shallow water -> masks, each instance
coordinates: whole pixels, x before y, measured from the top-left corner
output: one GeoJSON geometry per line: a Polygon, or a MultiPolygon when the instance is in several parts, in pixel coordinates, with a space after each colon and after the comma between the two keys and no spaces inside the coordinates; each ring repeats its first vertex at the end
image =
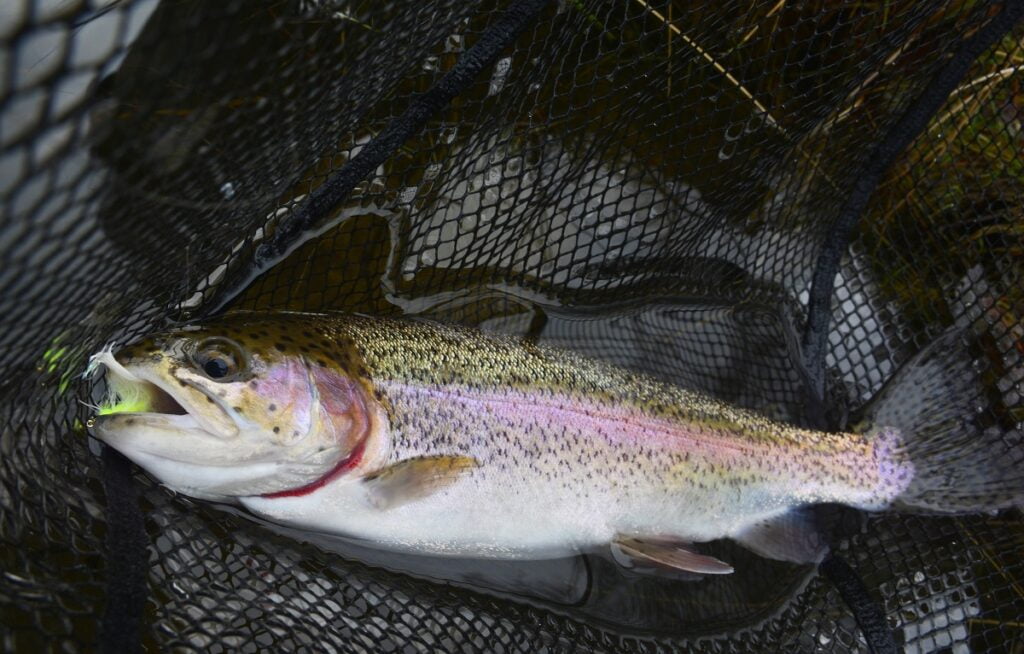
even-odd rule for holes
{"type": "MultiPolygon", "coordinates": [[[[324,167],[289,159],[315,141],[332,168],[355,155],[390,116],[386,101],[347,131],[327,122],[316,135],[296,129],[255,145],[214,126],[244,127],[268,110],[254,108],[251,87],[274,99],[279,89],[242,76],[211,85],[203,63],[173,76],[177,92],[166,103],[146,57],[130,58],[107,86],[112,99],[143,105],[158,90],[156,105],[190,109],[187,118],[145,115],[111,122],[95,150],[130,142],[154,164],[137,172],[135,149],[105,158],[115,174],[133,184],[111,185],[103,229],[127,255],[188,236],[181,283],[174,288],[179,312],[190,317],[224,288],[246,287],[231,307],[264,310],[350,311],[376,315],[416,315],[465,323],[583,352],[785,420],[803,421],[806,397],[790,317],[771,303],[736,303],[742,289],[766,300],[777,299],[805,261],[769,269],[762,262],[767,248],[804,258],[811,250],[786,245],[804,237],[737,229],[757,193],[736,193],[736,187],[759,187],[763,181],[717,147],[718,141],[736,142],[735,125],[748,124],[751,106],[731,89],[677,88],[671,107],[648,102],[662,87],[646,80],[647,57],[605,56],[599,38],[579,24],[572,49],[592,54],[595,62],[579,68],[575,87],[565,92],[537,52],[517,53],[479,94],[523,93],[528,75],[541,80],[552,107],[589,107],[535,130],[532,114],[496,122],[475,111],[471,92],[457,116],[442,116],[361,186],[340,214],[322,224],[270,270],[245,270],[253,249],[304,194],[282,182],[298,175],[315,187],[324,167]],[[606,106],[637,106],[629,123],[651,133],[634,135],[644,148],[611,153],[598,149],[606,106]],[[120,206],[163,216],[162,231],[124,239],[120,206]],[[175,175],[190,181],[187,207],[174,206],[182,192],[175,175]],[[224,223],[212,234],[208,227],[210,205],[224,223]],[[142,199],[131,194],[135,184],[149,191],[142,199]],[[600,66],[613,62],[615,73],[607,77],[600,66]],[[337,148],[323,147],[321,138],[336,139],[337,148]],[[756,280],[746,270],[766,273],[756,280]]],[[[444,559],[394,554],[327,536],[260,523],[290,538],[368,564],[526,602],[629,633],[683,636],[730,632],[753,626],[786,606],[812,576],[813,568],[764,560],[727,541],[701,546],[735,566],[733,575],[681,581],[666,574],[623,570],[602,550],[571,558],[532,562],[444,559]]],[[[239,40],[237,59],[261,61],[272,50],[263,39],[239,40]]],[[[398,90],[400,94],[434,82],[437,58],[398,90]]],[[[346,26],[298,23],[326,44],[346,26]]],[[[756,120],[742,139],[779,142],[779,135],[756,120]]],[[[622,26],[661,48],[662,37],[645,33],[642,22],[622,26]]],[[[322,111],[344,117],[359,113],[327,92],[337,106],[322,111]]],[[[258,31],[254,22],[241,24],[228,14],[221,29],[258,31]]],[[[169,5],[157,18],[173,26],[180,19],[169,5]]],[[[581,22],[568,5],[557,20],[581,22]]],[[[250,21],[271,21],[256,11],[250,21]]]]}
{"type": "MultiPolygon", "coordinates": [[[[729,633],[753,626],[785,608],[814,575],[815,566],[801,566],[764,559],[726,540],[699,545],[700,549],[733,564],[737,571],[731,575],[696,577],[655,570],[627,570],[615,562],[606,547],[573,557],[539,561],[483,560],[420,556],[382,551],[349,539],[277,526],[234,509],[226,508],[298,541],[374,566],[535,605],[623,632],[672,637],[729,633]]],[[[460,292],[420,297],[404,306],[427,316],[490,316],[478,324],[484,330],[516,334],[536,342],[569,348],[788,420],[800,420],[804,405],[803,382],[788,344],[795,342],[782,319],[761,307],[666,302],[606,307],[584,312],[530,303],[522,295],[492,290],[478,297],[460,292]]]]}
{"type": "Polygon", "coordinates": [[[701,545],[699,549],[728,561],[737,568],[733,575],[693,577],[655,570],[628,570],[616,563],[606,548],[571,557],[534,561],[500,560],[423,556],[391,552],[338,536],[294,529],[270,523],[229,506],[220,509],[248,518],[281,535],[365,564],[435,582],[448,583],[470,590],[530,604],[626,633],[668,637],[691,637],[728,633],[752,627],[784,609],[815,574],[815,566],[801,566],[763,559],[725,540],[701,545]]]}

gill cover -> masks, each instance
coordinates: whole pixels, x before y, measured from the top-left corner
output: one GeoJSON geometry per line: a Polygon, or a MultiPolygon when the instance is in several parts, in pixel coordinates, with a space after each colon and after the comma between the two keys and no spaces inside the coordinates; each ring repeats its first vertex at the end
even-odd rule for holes
{"type": "Polygon", "coordinates": [[[92,367],[104,367],[110,395],[94,421],[93,433],[175,490],[200,498],[217,499],[294,491],[322,483],[340,473],[342,465],[369,436],[372,422],[365,389],[341,372],[310,361],[300,353],[262,345],[201,328],[154,338],[113,355],[108,349],[94,356],[92,367]]]}

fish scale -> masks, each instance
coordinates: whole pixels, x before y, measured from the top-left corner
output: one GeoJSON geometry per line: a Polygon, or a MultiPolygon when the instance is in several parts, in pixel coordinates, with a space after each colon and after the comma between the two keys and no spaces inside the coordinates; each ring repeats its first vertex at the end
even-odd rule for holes
{"type": "Polygon", "coordinates": [[[865,428],[855,433],[814,431],[784,424],[688,390],[579,355],[473,329],[419,320],[299,313],[237,313],[210,323],[155,337],[117,353],[102,352],[95,361],[106,365],[114,397],[95,422],[95,432],[171,487],[197,497],[237,502],[262,516],[285,524],[354,537],[390,549],[457,556],[523,558],[559,556],[610,544],[623,561],[718,575],[733,571],[730,565],[691,550],[691,543],[729,537],[770,558],[799,562],[819,561],[825,548],[803,508],[818,503],[840,503],[871,511],[891,509],[949,513],[985,511],[1021,504],[1024,473],[973,427],[968,417],[977,377],[954,331],[917,355],[867,408],[865,428]]]}
{"type": "MultiPolygon", "coordinates": [[[[669,534],[688,540],[705,540],[736,534],[749,525],[808,502],[841,502],[874,509],[893,500],[901,487],[881,481],[876,451],[864,434],[827,434],[790,427],[661,382],[574,355],[468,329],[421,322],[353,317],[316,324],[318,331],[335,342],[350,344],[367,370],[366,382],[379,392],[390,416],[390,465],[416,457],[458,455],[475,458],[480,465],[458,486],[472,499],[472,519],[460,529],[460,545],[487,551],[496,547],[495,535],[503,531],[495,521],[520,523],[541,509],[555,517],[549,534],[539,527],[514,539],[500,537],[506,550],[519,549],[525,557],[537,551],[572,551],[606,542],[618,533],[669,534]]],[[[458,489],[448,489],[444,495],[417,503],[440,502],[430,512],[443,517],[435,522],[418,519],[411,527],[403,510],[375,518],[374,539],[426,551],[451,527],[445,514],[458,508],[450,501],[458,489]]],[[[345,517],[330,518],[336,531],[352,531],[365,516],[355,507],[346,507],[345,517]]]]}

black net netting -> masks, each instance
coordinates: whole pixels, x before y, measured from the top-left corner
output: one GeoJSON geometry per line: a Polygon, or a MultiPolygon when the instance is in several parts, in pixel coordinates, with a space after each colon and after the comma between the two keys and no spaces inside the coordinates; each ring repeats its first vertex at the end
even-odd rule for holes
{"type": "Polygon", "coordinates": [[[1024,27],[1018,2],[909,2],[598,0],[452,2],[119,0],[2,0],[0,16],[0,628],[6,651],[369,651],[1024,652],[1024,522],[1015,510],[992,516],[938,517],[828,510],[831,556],[820,568],[766,561],[724,541],[710,546],[743,563],[737,575],[695,582],[625,572],[602,553],[537,563],[433,560],[391,555],[260,522],[242,512],[174,495],[88,436],[96,381],[82,377],[89,354],[158,329],[235,308],[430,316],[576,349],[791,422],[844,429],[902,364],[951,325],[974,331],[986,389],[977,414],[1020,463],[1024,362],[1024,27]]]}

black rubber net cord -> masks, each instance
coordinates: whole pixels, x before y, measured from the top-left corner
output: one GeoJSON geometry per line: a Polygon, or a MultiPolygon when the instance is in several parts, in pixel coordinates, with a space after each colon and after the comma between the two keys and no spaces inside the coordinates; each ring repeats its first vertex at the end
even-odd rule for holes
{"type": "Polygon", "coordinates": [[[139,492],[132,476],[132,466],[125,457],[109,446],[104,446],[102,457],[104,468],[103,480],[106,497],[107,536],[106,548],[107,584],[106,603],[99,634],[99,651],[105,654],[136,652],[141,651],[141,625],[142,611],[146,600],[148,561],[148,540],[139,506],[139,492]]]}
{"type": "Polygon", "coordinates": [[[427,121],[476,81],[481,72],[491,67],[502,53],[532,24],[552,0],[519,0],[511,3],[499,18],[484,31],[477,42],[459,58],[450,71],[434,86],[411,101],[404,113],[392,120],[384,130],[323,184],[312,192],[297,211],[285,217],[266,241],[256,248],[252,261],[235,285],[225,285],[224,293],[218,292],[207,304],[208,310],[203,313],[208,316],[221,311],[230,300],[242,291],[251,279],[282,258],[296,245],[301,243],[304,235],[333,213],[359,183],[365,179],[426,125],[427,121]]]}
{"type": "Polygon", "coordinates": [[[972,36],[962,42],[955,54],[933,77],[926,87],[891,128],[868,158],[854,184],[851,192],[832,224],[818,257],[811,284],[803,342],[804,363],[816,403],[820,408],[825,396],[825,358],[831,314],[831,302],[841,257],[846,251],[855,228],[886,171],[927,126],[930,120],[964,78],[974,61],[1010,31],[1020,20],[1024,11],[1024,0],[1008,0],[1002,4],[1001,11],[972,36]]]}
{"type": "Polygon", "coordinates": [[[831,553],[819,566],[819,570],[836,588],[845,604],[849,607],[858,625],[872,654],[896,654],[900,651],[891,630],[888,625],[884,611],[871,595],[857,572],[843,558],[831,553]]]}
{"type": "MultiPolygon", "coordinates": [[[[387,128],[331,178],[311,194],[300,210],[282,222],[272,236],[257,249],[250,271],[258,272],[284,255],[306,232],[332,213],[356,186],[425,125],[428,120],[477,79],[481,72],[493,65],[503,50],[512,44],[553,0],[523,0],[511,3],[496,22],[487,28],[476,43],[460,57],[454,67],[432,88],[412,101],[406,111],[390,123],[387,128]]],[[[141,651],[141,624],[146,595],[148,544],[130,464],[124,457],[106,446],[103,453],[105,490],[107,495],[107,601],[100,630],[99,651],[113,653],[141,651]]],[[[222,305],[242,288],[238,288],[214,306],[222,305]]]]}
{"type": "MultiPolygon", "coordinates": [[[[823,245],[813,276],[808,306],[808,318],[803,340],[805,365],[812,384],[813,406],[809,411],[821,428],[826,426],[821,408],[824,404],[825,356],[831,313],[831,302],[841,257],[845,253],[854,230],[884,174],[900,155],[927,126],[930,120],[966,75],[974,61],[1017,25],[1024,14],[1024,0],[1009,0],[1003,4],[999,13],[971,37],[963,41],[955,54],[934,76],[924,90],[892,127],[868,159],[847,200],[832,225],[827,239],[823,245]]],[[[821,564],[820,570],[835,586],[851,611],[873,654],[894,654],[899,651],[883,610],[873,598],[855,570],[834,553],[821,564]]]]}

